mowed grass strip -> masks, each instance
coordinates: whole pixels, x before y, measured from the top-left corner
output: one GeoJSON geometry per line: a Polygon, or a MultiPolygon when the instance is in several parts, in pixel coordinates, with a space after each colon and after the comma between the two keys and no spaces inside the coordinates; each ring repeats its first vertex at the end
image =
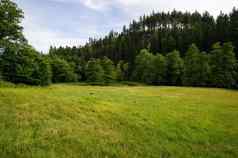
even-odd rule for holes
{"type": "Polygon", "coordinates": [[[123,86],[121,87],[83,86],[58,84],[45,88],[0,88],[0,157],[35,158],[41,158],[45,157],[54,158],[68,157],[83,158],[166,158],[238,158],[238,91],[219,89],[168,87],[159,87],[147,86],[131,87],[123,86]]]}

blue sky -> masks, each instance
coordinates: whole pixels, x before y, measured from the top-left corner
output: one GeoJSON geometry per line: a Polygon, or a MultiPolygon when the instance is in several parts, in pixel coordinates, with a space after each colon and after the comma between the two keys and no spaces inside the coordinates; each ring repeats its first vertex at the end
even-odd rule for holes
{"type": "Polygon", "coordinates": [[[13,0],[24,10],[25,18],[22,23],[24,27],[24,33],[30,44],[34,46],[39,51],[47,52],[50,46],[50,45],[57,46],[76,46],[85,44],[89,37],[99,38],[105,35],[111,30],[120,31],[123,25],[127,25],[134,19],[138,19],[139,15],[148,14],[152,12],[152,10],[159,11],[170,11],[174,9],[184,11],[196,11],[203,12],[206,10],[215,16],[219,14],[221,10],[226,13],[230,12],[234,6],[238,6],[238,0],[13,0]]]}

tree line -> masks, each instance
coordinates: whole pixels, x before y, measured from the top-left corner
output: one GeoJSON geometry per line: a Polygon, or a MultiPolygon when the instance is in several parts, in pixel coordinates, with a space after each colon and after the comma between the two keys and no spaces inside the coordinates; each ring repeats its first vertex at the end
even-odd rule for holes
{"type": "Polygon", "coordinates": [[[232,88],[238,88],[238,65],[237,61],[238,35],[238,10],[234,8],[230,15],[221,13],[216,19],[207,12],[201,15],[199,12],[190,13],[188,12],[184,13],[176,11],[166,13],[162,12],[140,17],[140,21],[133,21],[128,28],[124,26],[121,33],[111,31],[106,37],[99,39],[90,39],[86,45],[77,47],[51,47],[48,54],[39,53],[33,47],[29,45],[22,32],[23,28],[19,25],[23,17],[23,12],[15,3],[10,0],[0,0],[0,80],[3,80],[15,83],[21,83],[33,85],[48,85],[53,83],[86,81],[92,83],[108,83],[122,81],[133,81],[156,85],[191,86],[202,86],[232,88]]]}
{"type": "Polygon", "coordinates": [[[144,82],[149,84],[162,85],[196,86],[222,87],[229,88],[237,88],[238,78],[238,65],[237,61],[235,57],[234,48],[231,43],[227,43],[221,44],[216,42],[212,47],[211,53],[201,52],[195,44],[193,44],[190,46],[185,54],[184,58],[182,58],[179,51],[175,50],[169,53],[165,57],[161,54],[154,54],[150,52],[146,49],[141,50],[135,61],[135,69],[133,72],[133,79],[137,81],[144,82]]]}
{"type": "Polygon", "coordinates": [[[198,12],[181,12],[175,10],[171,12],[159,12],[141,16],[138,21],[134,20],[130,23],[128,27],[124,26],[120,33],[112,31],[105,37],[97,39],[90,38],[86,45],[77,47],[62,47],[56,48],[52,47],[50,51],[62,56],[77,56],[86,60],[93,58],[98,58],[106,56],[116,63],[122,60],[132,64],[141,49],[148,48],[152,52],[158,52],[164,55],[176,49],[181,52],[181,56],[183,56],[188,48],[193,42],[202,51],[209,52],[213,44],[217,42],[232,42],[235,48],[236,56],[238,58],[238,30],[237,32],[238,24],[238,9],[234,8],[229,15],[221,12],[219,16],[215,18],[207,12],[202,14],[198,12]]]}

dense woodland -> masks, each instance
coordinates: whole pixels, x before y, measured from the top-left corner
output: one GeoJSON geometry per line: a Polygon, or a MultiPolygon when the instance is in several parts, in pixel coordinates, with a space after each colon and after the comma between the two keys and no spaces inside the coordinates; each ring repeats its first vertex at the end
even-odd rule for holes
{"type": "Polygon", "coordinates": [[[51,47],[48,54],[39,53],[33,47],[29,45],[22,33],[23,29],[20,24],[23,17],[23,11],[13,2],[9,0],[0,0],[0,79],[5,81],[35,85],[48,85],[52,83],[87,81],[85,82],[105,84],[113,82],[126,81],[134,81],[148,84],[157,85],[190,86],[202,86],[232,88],[238,88],[238,64],[237,60],[238,54],[238,9],[234,8],[230,14],[221,14],[215,18],[207,12],[201,14],[197,12],[192,13],[186,12],[173,11],[168,13],[162,12],[154,13],[140,17],[138,21],[133,21],[127,28],[125,25],[120,33],[112,31],[106,36],[100,39],[94,39],[90,38],[88,43],[84,46],[66,47],[51,47]]]}

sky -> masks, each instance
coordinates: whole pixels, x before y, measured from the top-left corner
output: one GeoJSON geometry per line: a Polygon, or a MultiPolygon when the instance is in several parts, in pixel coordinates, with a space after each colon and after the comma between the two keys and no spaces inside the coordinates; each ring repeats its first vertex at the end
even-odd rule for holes
{"type": "Polygon", "coordinates": [[[121,31],[123,25],[128,25],[133,19],[137,20],[142,15],[149,14],[154,10],[155,12],[166,11],[171,11],[174,9],[181,11],[197,11],[202,13],[206,11],[215,16],[219,15],[220,11],[227,13],[231,12],[234,6],[238,7],[238,0],[14,0],[22,10],[23,9],[25,17],[21,24],[24,28],[24,34],[31,45],[39,51],[46,53],[48,52],[50,46],[76,46],[83,45],[88,41],[89,37],[95,38],[99,38],[104,36],[110,32],[110,30],[121,31]]]}

